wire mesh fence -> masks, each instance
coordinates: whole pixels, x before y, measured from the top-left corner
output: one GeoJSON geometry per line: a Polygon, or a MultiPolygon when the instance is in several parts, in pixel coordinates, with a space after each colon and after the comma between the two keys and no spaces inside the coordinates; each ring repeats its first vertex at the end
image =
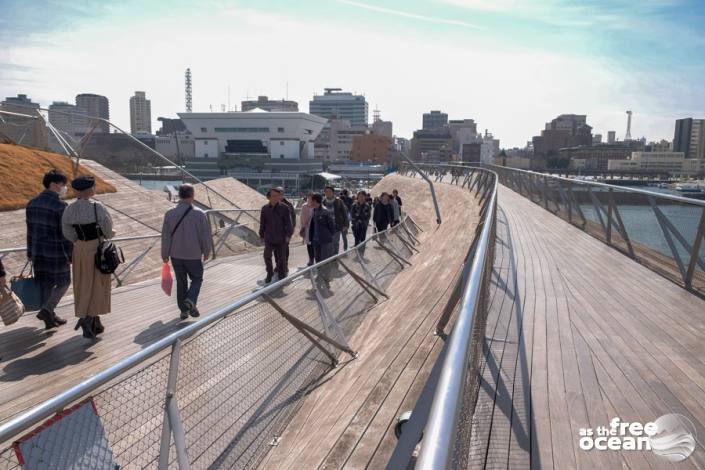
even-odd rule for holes
{"type": "Polygon", "coordinates": [[[408,263],[413,252],[401,238],[408,237],[407,243],[418,244],[407,233],[413,233],[411,218],[406,218],[395,228],[373,235],[363,244],[281,281],[243,305],[224,313],[183,339],[175,356],[169,354],[168,344],[146,360],[139,370],[131,370],[106,384],[95,393],[78,397],[80,403],[90,403],[96,413],[73,414],[81,430],[71,435],[56,426],[64,420],[56,417],[31,431],[29,426],[12,438],[21,441],[34,432],[38,437],[20,447],[14,445],[0,453],[0,470],[23,468],[67,468],[78,462],[89,461],[92,468],[159,468],[161,449],[169,449],[161,458],[166,468],[177,468],[179,464],[179,445],[182,441],[190,468],[252,468],[258,463],[281,433],[301,404],[301,398],[322,382],[341,357],[355,357],[351,338],[372,307],[386,298],[384,291],[395,277],[408,263]],[[165,405],[170,398],[170,368],[177,372],[173,390],[179,416],[177,425],[171,415],[165,420],[165,405]],[[71,444],[81,435],[91,444],[77,447],[71,444]],[[40,466],[30,466],[26,462],[40,462],[40,466]]]}

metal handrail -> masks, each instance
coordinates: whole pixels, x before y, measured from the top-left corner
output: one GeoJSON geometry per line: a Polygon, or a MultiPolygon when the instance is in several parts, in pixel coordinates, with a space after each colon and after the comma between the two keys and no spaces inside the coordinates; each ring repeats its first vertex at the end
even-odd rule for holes
{"type": "Polygon", "coordinates": [[[195,333],[234,312],[240,308],[288,284],[294,279],[304,276],[326,264],[330,263],[396,229],[406,222],[406,217],[400,224],[381,232],[377,232],[360,244],[323,261],[302,269],[282,280],[275,282],[241,298],[226,306],[221,308],[193,323],[161,339],[132,355],[50,399],[28,410],[0,425],[0,443],[5,442],[56,413],[129,370],[193,335],[195,333]]]}
{"type": "Polygon", "coordinates": [[[463,291],[461,309],[447,344],[447,349],[432,403],[430,414],[423,435],[423,444],[416,468],[431,470],[448,468],[451,462],[459,416],[463,401],[462,394],[467,376],[467,368],[470,358],[473,331],[480,303],[480,294],[484,280],[484,267],[490,254],[493,223],[496,212],[496,207],[498,176],[495,172],[480,168],[473,168],[491,174],[494,179],[482,222],[482,227],[463,291]]]}
{"type": "MultiPolygon", "coordinates": [[[[628,187],[593,181],[589,181],[559,176],[548,173],[542,173],[533,171],[487,164],[487,168],[494,170],[518,172],[538,176],[585,186],[592,186],[632,193],[636,193],[668,200],[676,202],[690,204],[705,207],[705,200],[701,200],[689,198],[663,193],[628,187]]],[[[464,168],[468,168],[467,167],[460,165],[464,168]]]]}

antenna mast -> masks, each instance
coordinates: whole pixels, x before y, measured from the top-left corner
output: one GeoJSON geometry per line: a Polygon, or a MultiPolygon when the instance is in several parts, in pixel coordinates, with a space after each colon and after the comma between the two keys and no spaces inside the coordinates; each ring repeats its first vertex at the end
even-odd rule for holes
{"type": "Polygon", "coordinates": [[[185,96],[186,112],[192,112],[192,78],[190,68],[187,68],[185,74],[185,96]]]}

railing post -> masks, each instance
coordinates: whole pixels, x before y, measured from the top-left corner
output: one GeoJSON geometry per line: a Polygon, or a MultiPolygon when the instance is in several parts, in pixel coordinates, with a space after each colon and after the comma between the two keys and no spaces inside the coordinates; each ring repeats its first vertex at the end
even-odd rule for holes
{"type": "Polygon", "coordinates": [[[612,188],[608,188],[608,201],[607,222],[607,226],[606,235],[607,243],[611,245],[612,218],[613,206],[614,201],[612,188]]]}
{"type": "Polygon", "coordinates": [[[190,466],[186,448],[184,431],[175,396],[177,384],[180,354],[181,344],[181,340],[177,339],[173,344],[170,359],[165,404],[165,410],[158,465],[159,470],[167,470],[169,463],[170,443],[172,434],[173,434],[179,468],[182,470],[189,470],[190,466]]]}
{"type": "Polygon", "coordinates": [[[699,224],[694,241],[690,256],[690,259],[686,274],[685,283],[687,289],[692,289],[692,282],[694,274],[695,265],[699,257],[700,246],[705,235],[705,208],[703,208],[699,224]]]}

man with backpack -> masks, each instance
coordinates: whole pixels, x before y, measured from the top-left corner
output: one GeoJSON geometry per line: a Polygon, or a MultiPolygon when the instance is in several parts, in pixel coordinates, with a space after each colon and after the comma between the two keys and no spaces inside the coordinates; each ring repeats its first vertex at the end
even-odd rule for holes
{"type": "Polygon", "coordinates": [[[193,205],[195,193],[194,187],[189,184],[182,184],[178,189],[180,201],[177,206],[167,211],[165,215],[162,229],[161,250],[162,258],[165,263],[171,259],[177,286],[177,304],[180,310],[180,319],[185,320],[188,316],[197,317],[201,315],[197,307],[198,298],[203,280],[203,263],[208,259],[212,249],[212,241],[210,227],[206,213],[193,205]]]}

